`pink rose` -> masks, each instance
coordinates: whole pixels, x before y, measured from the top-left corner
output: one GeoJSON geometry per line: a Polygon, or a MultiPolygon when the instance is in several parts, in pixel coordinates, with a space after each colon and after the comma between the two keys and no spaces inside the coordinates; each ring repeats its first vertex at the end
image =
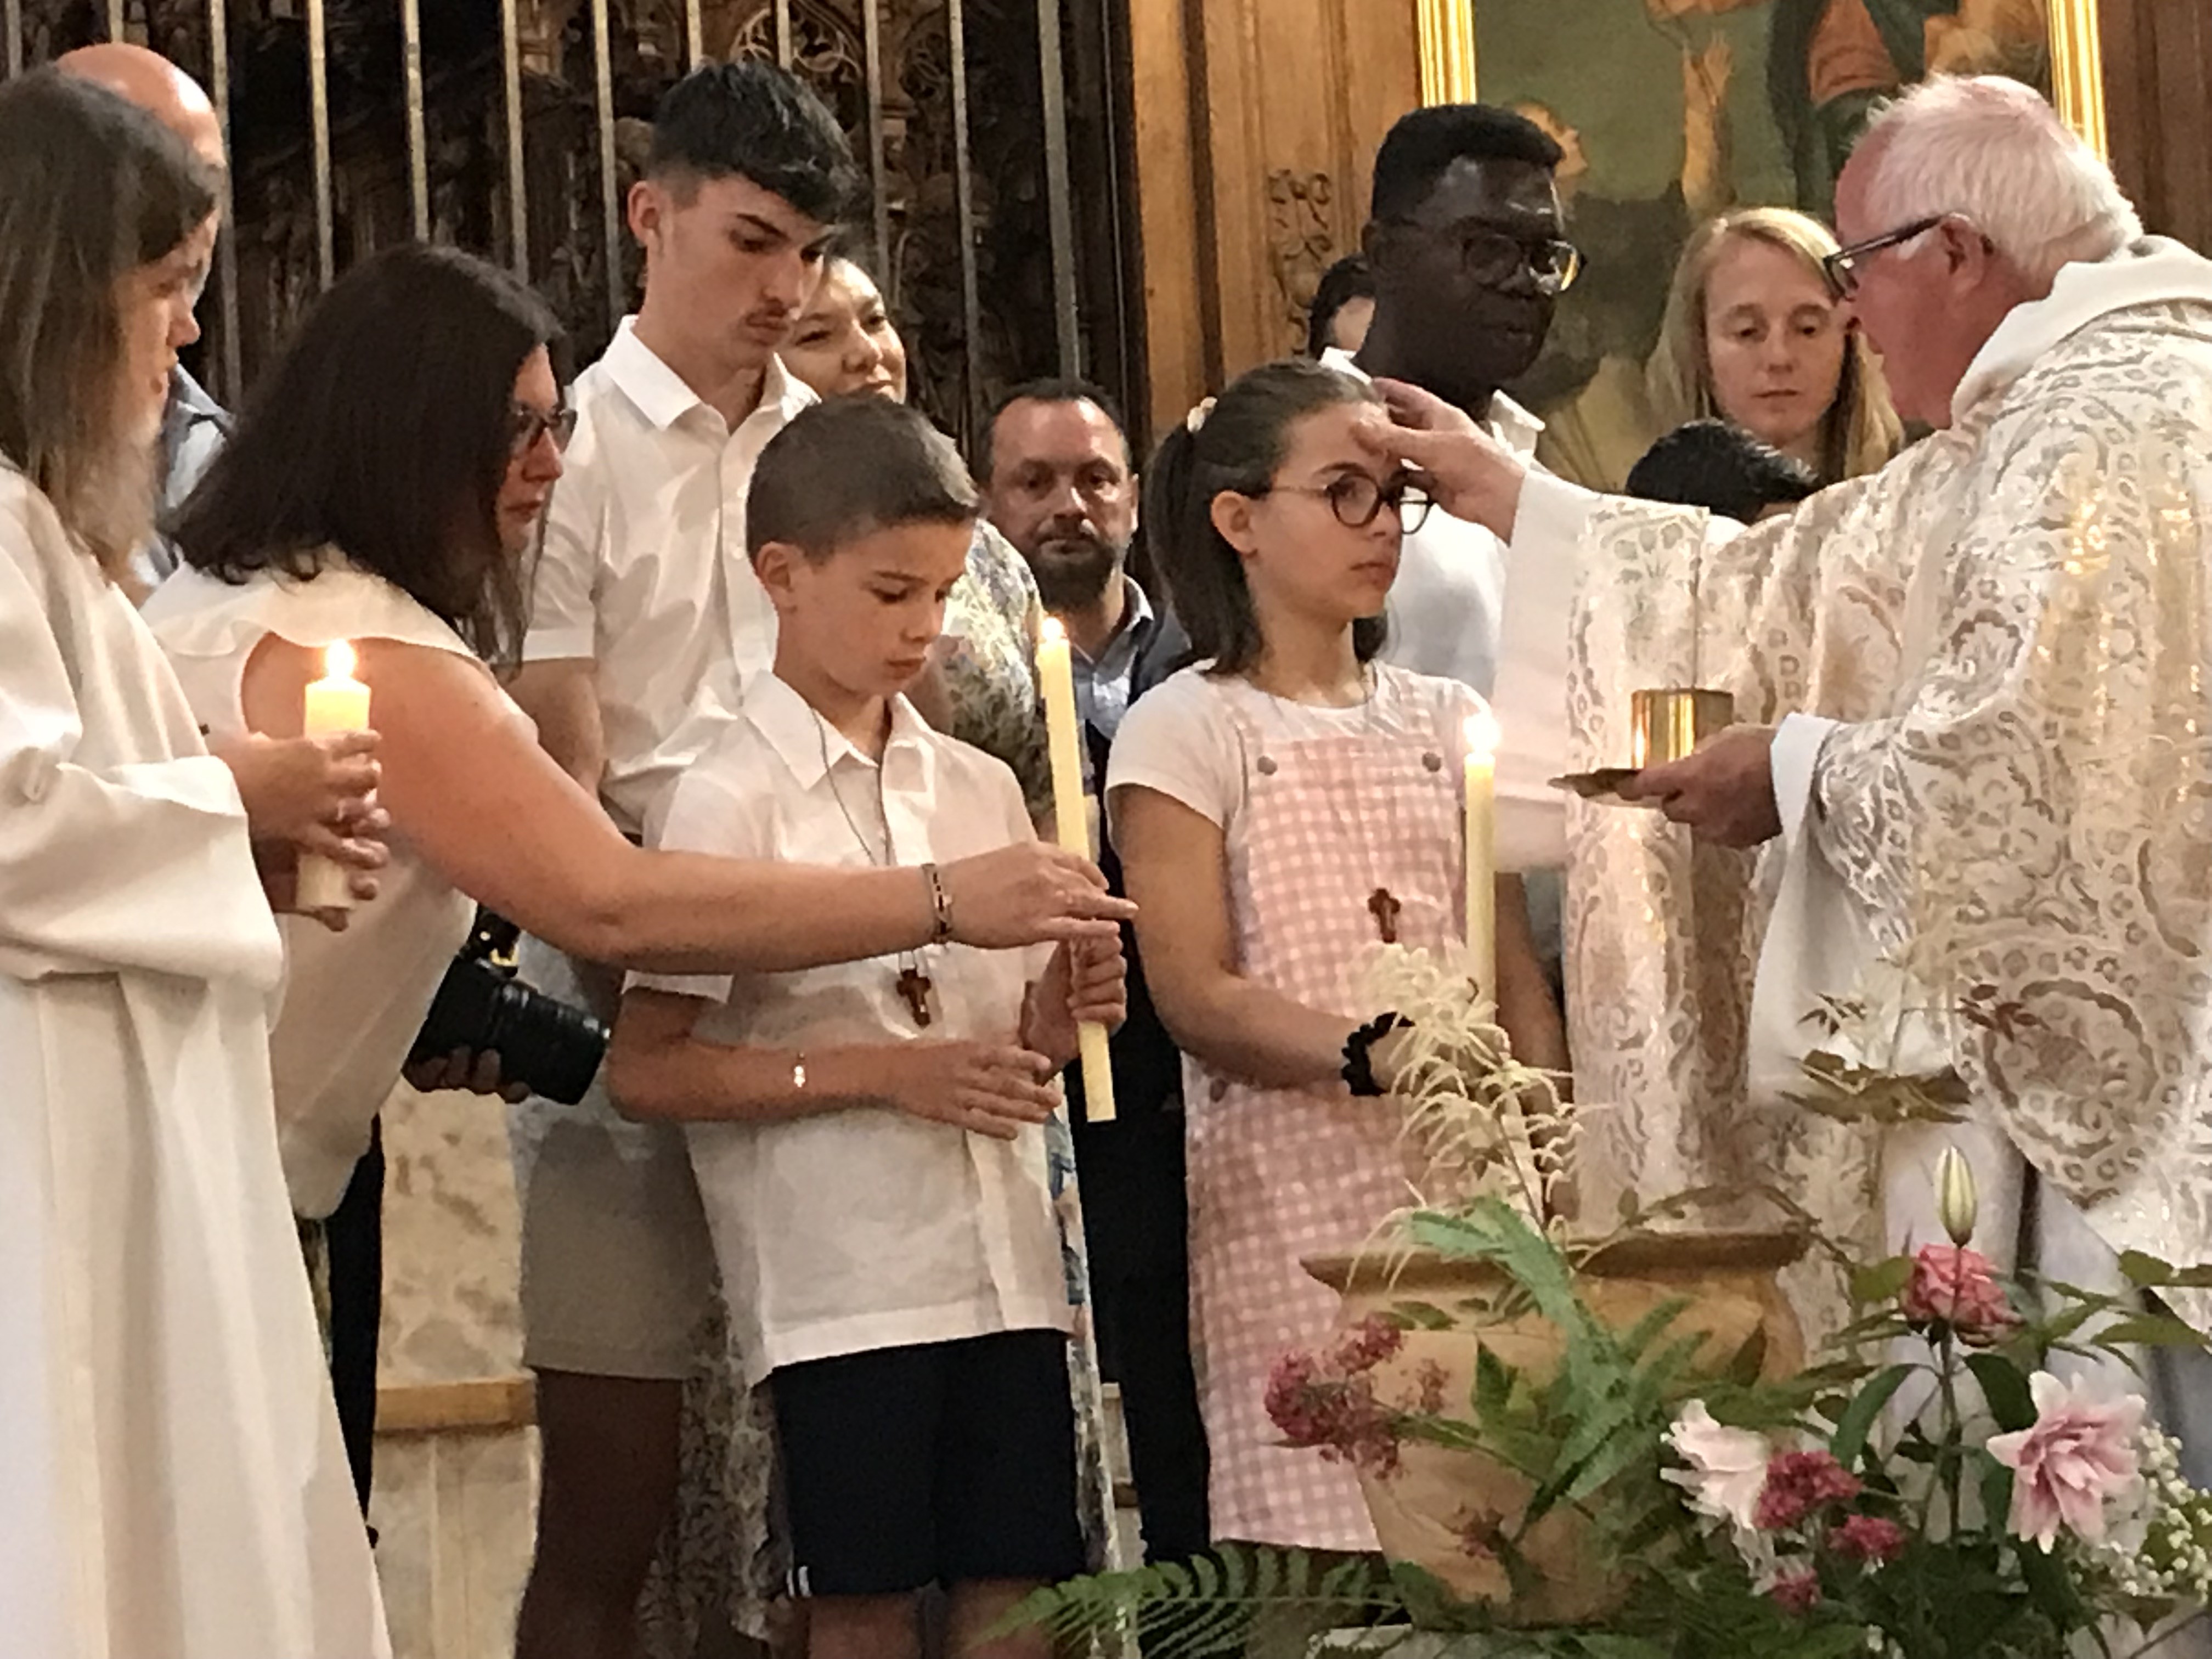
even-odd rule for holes
{"type": "Polygon", "coordinates": [[[2017,1322],[1990,1260],[1972,1249],[1955,1245],[1931,1243],[1922,1247],[1913,1258],[1911,1279],[1901,1297],[1905,1317],[1917,1324],[1943,1322],[1970,1341],[1996,1336],[2017,1322]]]}
{"type": "Polygon", "coordinates": [[[1861,1484],[1827,1450],[1778,1453],[1770,1462],[1753,1519],[1759,1529],[1768,1531],[1784,1530],[1793,1527],[1825,1505],[1848,1501],[1860,1494],[1861,1484]]]}
{"type": "Polygon", "coordinates": [[[2102,1401],[2090,1396],[2079,1383],[2070,1386],[2040,1370],[2031,1378],[2031,1393],[2039,1416],[2030,1429],[1991,1437],[1987,1449],[1996,1461],[2015,1471],[2008,1526],[2014,1537],[2033,1540],[2047,1553],[2062,1527],[2088,1540],[2100,1540],[2106,1532],[2105,1502],[2130,1488],[2137,1478],[2138,1462],[2134,1443],[2146,1406],[2137,1395],[2102,1401]]]}
{"type": "Polygon", "coordinates": [[[1894,1559],[1902,1553],[1907,1539],[1904,1528],[1893,1521],[1882,1517],[1855,1513],[1832,1529],[1826,1540],[1830,1547],[1840,1555],[1875,1566],[1894,1559]]]}
{"type": "Polygon", "coordinates": [[[1820,1601],[1820,1586],[1817,1573],[1809,1568],[1782,1575],[1768,1588],[1767,1594],[1777,1604],[1791,1612],[1802,1613],[1811,1610],[1820,1601]]]}

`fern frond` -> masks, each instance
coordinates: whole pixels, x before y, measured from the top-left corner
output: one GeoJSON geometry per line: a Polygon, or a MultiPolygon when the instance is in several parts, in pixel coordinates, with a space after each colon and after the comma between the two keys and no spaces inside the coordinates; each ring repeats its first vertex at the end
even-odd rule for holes
{"type": "Polygon", "coordinates": [[[1404,1618],[1406,1600],[1381,1563],[1363,1559],[1317,1558],[1303,1550],[1230,1544],[1190,1562],[1079,1577],[1038,1590],[1015,1608],[992,1638],[1032,1626],[1044,1630],[1062,1651],[1120,1653],[1126,1644],[1139,1643],[1146,1659],[1225,1659],[1243,1654],[1259,1620],[1310,1622],[1315,1632],[1404,1618]]]}

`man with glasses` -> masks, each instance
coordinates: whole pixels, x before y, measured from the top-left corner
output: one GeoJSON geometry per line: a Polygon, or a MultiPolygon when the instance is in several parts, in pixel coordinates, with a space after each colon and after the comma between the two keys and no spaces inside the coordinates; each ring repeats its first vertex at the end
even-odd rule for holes
{"type": "MultiPolygon", "coordinates": [[[[1349,374],[1412,384],[1452,404],[1523,463],[1532,461],[1544,424],[1499,389],[1528,372],[1544,347],[1558,300],[1580,272],[1583,255],[1565,236],[1564,211],[1553,175],[1564,155],[1558,143],[1526,116],[1502,107],[1470,104],[1420,108],[1399,119],[1376,155],[1370,218],[1362,240],[1376,291],[1372,321],[1357,356],[1331,349],[1320,360],[1349,374]]],[[[1487,698],[1492,692],[1505,574],[1505,544],[1486,526],[1422,501],[1407,502],[1400,571],[1390,593],[1382,659],[1417,672],[1458,679],[1487,698]]],[[[1556,982],[1559,933],[1556,879],[1543,874],[1529,888],[1539,954],[1556,982]]],[[[1559,1030],[1556,1007],[1513,1010],[1516,1030],[1559,1030]]],[[[1565,1063],[1563,1033],[1543,1053],[1522,1056],[1534,1064],[1565,1063]]]]}
{"type": "MultiPolygon", "coordinates": [[[[1553,174],[1563,152],[1533,121],[1505,109],[1475,104],[1421,108],[1396,122],[1376,155],[1371,216],[1362,240],[1376,289],[1372,322],[1357,356],[1330,348],[1320,360],[1346,373],[1404,381],[1424,388],[1468,414],[1517,456],[1532,456],[1543,424],[1499,390],[1532,367],[1547,338],[1557,299],[1577,274],[1581,256],[1564,238],[1562,211],[1553,174]]],[[[1419,672],[1459,679],[1487,697],[1492,690],[1504,572],[1504,544],[1483,526],[1437,511],[1407,538],[1389,606],[1384,659],[1419,672]]]]}
{"type": "MultiPolygon", "coordinates": [[[[1876,475],[1843,483],[1748,532],[1693,510],[1606,499],[1543,477],[1433,399],[1407,417],[1453,431],[1376,435],[1383,449],[1430,470],[1443,501],[1510,538],[1510,650],[1499,676],[1534,751],[1563,771],[1628,760],[1632,690],[1704,683],[1735,692],[1736,720],[1684,759],[1644,769],[1622,793],[1723,847],[1768,844],[1774,907],[1761,942],[1735,897],[1707,880],[1686,905],[1687,848],[1620,813],[1582,821],[1573,850],[1593,882],[1577,951],[1577,1086],[1638,1112],[1647,1140],[1714,1160],[1678,1186],[1745,1168],[1780,1175],[1817,1212],[1887,1232],[1861,1243],[1908,1249],[1938,1238],[1928,1169],[1948,1138],[1977,1164],[1985,1220],[1975,1247],[2070,1283],[2129,1296],[2116,1253],[2134,1249],[2187,1267],[2212,1262],[2212,864],[2206,860],[2212,733],[2212,262],[2143,231],[2109,170],[2028,87],[1996,78],[1931,82],[1878,116],[1840,178],[1832,277],[1882,361],[1900,415],[1937,429],[1876,475]],[[1966,1103],[1969,1122],[1886,1127],[1853,1158],[1798,1101],[1826,1094],[1805,1070],[1814,1047],[1877,1073],[1915,1077],[1966,1103]],[[1745,1114],[1740,1093],[1671,1097],[1670,1043],[1735,1054],[1771,1115],[1745,1114]]],[[[2156,1409],[2212,1407],[2149,1364],[2156,1409]]],[[[2179,1287],[2161,1294],[2201,1330],[2212,1326],[2212,1295],[2179,1287]]],[[[2212,1466],[2212,1435],[2197,1436],[2192,1474],[2212,1466]]]]}

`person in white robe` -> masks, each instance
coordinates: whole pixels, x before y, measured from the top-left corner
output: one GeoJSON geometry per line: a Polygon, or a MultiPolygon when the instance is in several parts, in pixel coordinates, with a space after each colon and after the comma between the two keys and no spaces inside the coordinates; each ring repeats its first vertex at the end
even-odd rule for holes
{"type": "Polygon", "coordinates": [[[254,842],[287,840],[374,863],[341,828],[365,809],[375,775],[363,741],[249,744],[232,763],[209,755],[172,673],[124,592],[131,555],[150,526],[155,446],[176,349],[197,337],[189,307],[210,246],[215,182],[174,136],[110,91],[41,70],[0,89],[0,1656],[18,1659],[380,1659],[389,1651],[368,1545],[354,1501],[279,1164],[268,1072],[268,1006],[283,962],[254,842]]]}
{"type": "MultiPolygon", "coordinates": [[[[2106,167],[2024,86],[1984,78],[1934,82],[1900,99],[1871,127],[1839,190],[1838,283],[1884,362],[1902,412],[1938,430],[1877,475],[1838,486],[1787,518],[1745,534],[1695,512],[1604,499],[1541,476],[1407,392],[1405,417],[1440,429],[1376,437],[1437,477],[1439,493],[1511,542],[1499,715],[1528,776],[1507,779],[1506,850],[1541,860],[1565,850],[1565,817],[1538,806],[1540,775],[1625,761],[1630,691],[1701,680],[1734,691],[1741,726],[1639,781],[1644,799],[1721,845],[1769,843],[1774,923],[1738,940],[1758,966],[1754,1008],[1729,1033],[1756,1103],[1802,1092],[1802,1059],[1830,1042],[1814,1017],[1825,999],[1875,1000],[1880,1036],[1851,1056],[1884,1071],[1955,1073],[1967,1097],[1970,1126],[1890,1133],[1883,1230],[1895,1244],[1936,1239],[1926,1168],[1941,1138],[1960,1139],[2004,1216],[2038,1185],[2029,1247],[2057,1278],[2117,1285],[2117,1252],[2136,1249],[2184,1266],[2212,1262],[2212,682],[2205,556],[2212,550],[2212,264],[2142,230],[2106,167]]],[[[1621,837],[1581,808],[1572,839],[1601,853],[1575,874],[1580,966],[1588,970],[1592,931],[1635,949],[1633,910],[1660,918],[1672,961],[1693,960],[1698,943],[1621,837]],[[1583,877],[1612,880],[1616,912],[1583,877]]],[[[1698,1005],[1687,1031],[1622,1020],[1585,1048],[1594,1012],[1574,1012],[1577,1063],[1601,1067],[1638,1040],[1714,1042],[1719,998],[1698,1005]]],[[[1723,1092],[1704,1139],[1766,1145],[1762,1121],[1723,1092]]],[[[2207,1298],[2176,1291],[2175,1306],[2202,1330],[2207,1298]]],[[[1641,1013],[1661,1018],[1662,974],[1641,1013]]],[[[2009,1255],[1994,1225],[1977,1243],[2009,1255]]]]}

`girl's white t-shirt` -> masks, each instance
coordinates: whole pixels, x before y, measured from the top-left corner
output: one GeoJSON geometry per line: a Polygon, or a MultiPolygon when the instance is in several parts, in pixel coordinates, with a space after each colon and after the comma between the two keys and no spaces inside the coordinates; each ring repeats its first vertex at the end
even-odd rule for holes
{"type": "Polygon", "coordinates": [[[1434,729],[1440,754],[1457,767],[1465,753],[1464,722],[1481,707],[1480,697],[1457,681],[1424,675],[1378,662],[1370,665],[1374,687],[1368,700],[1345,708],[1287,701],[1260,690],[1238,676],[1212,677],[1200,664],[1171,675],[1133,703],[1117,733],[1109,755],[1107,781],[1109,815],[1115,792],[1128,787],[1150,787],[1182,803],[1234,837],[1254,757],[1243,732],[1249,730],[1263,745],[1313,738],[1353,736],[1368,730],[1434,729]]]}

